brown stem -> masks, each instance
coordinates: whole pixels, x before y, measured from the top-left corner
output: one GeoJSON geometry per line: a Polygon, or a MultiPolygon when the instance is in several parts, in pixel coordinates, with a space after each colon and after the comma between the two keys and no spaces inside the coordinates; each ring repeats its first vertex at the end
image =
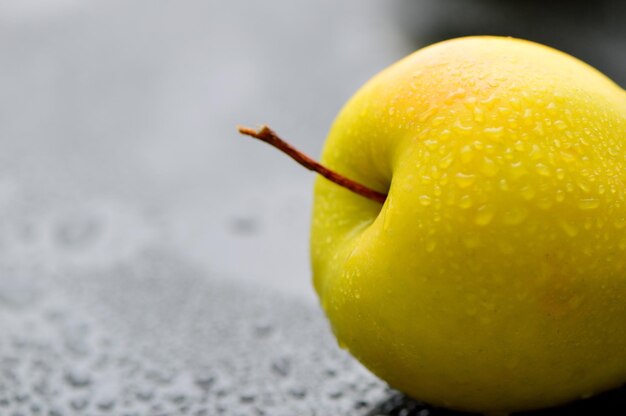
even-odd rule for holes
{"type": "Polygon", "coordinates": [[[258,131],[247,127],[238,126],[238,131],[242,134],[261,140],[271,145],[285,153],[308,170],[314,171],[331,181],[362,196],[380,203],[384,203],[387,195],[374,190],[367,187],[325,167],[292,146],[283,140],[272,130],[267,126],[262,126],[258,131]]]}

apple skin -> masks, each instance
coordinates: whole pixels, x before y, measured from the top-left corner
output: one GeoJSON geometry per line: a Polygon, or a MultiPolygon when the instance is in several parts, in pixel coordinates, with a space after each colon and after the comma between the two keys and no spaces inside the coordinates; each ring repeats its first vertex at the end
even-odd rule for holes
{"type": "Polygon", "coordinates": [[[466,411],[503,412],[533,409],[556,405],[615,387],[626,381],[626,92],[593,68],[564,53],[529,41],[494,37],[467,37],[439,43],[413,53],[374,77],[351,98],[335,120],[324,147],[322,163],[341,174],[389,195],[382,206],[319,177],[315,183],[311,241],[312,266],[314,285],[340,346],[396,389],[434,405],[466,411]]]}

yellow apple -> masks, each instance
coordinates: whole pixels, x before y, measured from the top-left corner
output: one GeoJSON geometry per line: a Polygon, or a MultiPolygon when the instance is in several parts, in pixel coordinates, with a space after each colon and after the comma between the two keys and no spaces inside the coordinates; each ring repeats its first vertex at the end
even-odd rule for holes
{"type": "Polygon", "coordinates": [[[332,126],[322,155],[322,164],[366,186],[389,195],[380,205],[320,177],[315,184],[311,244],[314,285],[340,345],[393,387],[435,405],[468,411],[503,412],[545,407],[587,396],[626,383],[626,92],[590,66],[556,50],[527,41],[493,37],[469,37],[442,42],[416,52],[375,76],[347,103],[332,126]]]}

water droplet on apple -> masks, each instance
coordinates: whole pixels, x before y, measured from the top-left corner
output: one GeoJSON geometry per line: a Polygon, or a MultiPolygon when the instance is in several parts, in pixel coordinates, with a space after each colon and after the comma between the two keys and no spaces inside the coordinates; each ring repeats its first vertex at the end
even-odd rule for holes
{"type": "Polygon", "coordinates": [[[520,178],[526,174],[527,172],[524,166],[521,161],[511,163],[508,170],[509,178],[514,181],[520,178]]]}
{"type": "Polygon", "coordinates": [[[450,104],[451,104],[456,100],[461,99],[465,97],[467,93],[465,89],[461,88],[459,88],[456,90],[451,92],[446,98],[444,102],[449,105],[450,104]]]}
{"type": "Polygon", "coordinates": [[[435,151],[439,147],[439,143],[437,140],[431,139],[427,139],[422,142],[427,149],[431,151],[435,151]]]}
{"type": "Polygon", "coordinates": [[[464,195],[460,198],[459,203],[459,207],[463,209],[469,209],[473,204],[473,202],[470,195],[464,195]]]}
{"type": "Polygon", "coordinates": [[[503,217],[503,222],[507,225],[516,225],[521,223],[527,218],[528,214],[528,209],[524,207],[519,206],[515,206],[504,212],[503,217]]]}
{"type": "Polygon", "coordinates": [[[575,153],[571,150],[560,150],[559,154],[561,158],[564,162],[569,163],[574,162],[577,158],[575,153]]]}
{"type": "Polygon", "coordinates": [[[467,145],[464,146],[460,148],[460,157],[462,162],[466,164],[472,161],[472,160],[474,156],[471,146],[467,145]]]}
{"type": "Polygon", "coordinates": [[[459,120],[458,120],[454,123],[453,128],[454,130],[457,134],[465,136],[469,135],[473,131],[473,127],[471,125],[467,125],[463,124],[464,123],[459,120]]]}
{"type": "Polygon", "coordinates": [[[480,240],[478,235],[474,233],[473,234],[469,234],[463,237],[463,242],[466,248],[471,249],[478,247],[480,244],[480,240]]]}
{"type": "Polygon", "coordinates": [[[574,237],[578,234],[579,230],[578,229],[575,225],[568,221],[564,219],[560,219],[562,220],[559,220],[559,224],[562,230],[570,237],[574,237]]]}
{"type": "Polygon", "coordinates": [[[620,229],[624,228],[626,225],[626,217],[619,217],[619,218],[615,220],[613,224],[614,224],[615,228],[620,229]]]}
{"type": "Polygon", "coordinates": [[[431,200],[430,196],[426,195],[423,195],[419,196],[419,203],[423,206],[427,206],[431,205],[432,200],[431,200]]]}
{"type": "Polygon", "coordinates": [[[498,139],[502,137],[504,132],[504,128],[501,126],[499,127],[490,127],[483,129],[483,131],[487,136],[492,138],[493,139],[498,139]]]}
{"type": "Polygon", "coordinates": [[[532,186],[528,185],[524,185],[520,190],[520,195],[526,200],[530,200],[534,198],[536,194],[536,192],[532,186]]]}
{"type": "Polygon", "coordinates": [[[439,137],[445,139],[449,138],[451,134],[451,131],[447,129],[443,129],[439,134],[439,137]]]}
{"type": "Polygon", "coordinates": [[[498,167],[494,160],[488,157],[484,157],[482,163],[480,171],[486,176],[491,177],[495,176],[498,172],[498,167]]]}
{"type": "Polygon", "coordinates": [[[479,122],[479,123],[484,121],[484,114],[483,110],[479,107],[475,107],[474,110],[474,121],[479,122]]]}
{"type": "Polygon", "coordinates": [[[438,116],[434,118],[433,118],[431,122],[432,126],[435,127],[439,126],[445,122],[446,120],[447,119],[443,116],[438,116]]]}
{"type": "Polygon", "coordinates": [[[583,210],[590,210],[598,208],[600,206],[600,202],[598,199],[594,198],[585,198],[587,199],[582,199],[578,201],[578,207],[583,210]]]}
{"type": "Polygon", "coordinates": [[[553,123],[553,124],[556,128],[560,130],[564,130],[567,128],[567,124],[563,121],[562,120],[558,120],[553,123]]]}
{"type": "Polygon", "coordinates": [[[455,175],[455,179],[457,184],[460,188],[465,188],[469,187],[475,182],[475,178],[476,178],[474,174],[468,173],[459,172],[455,175]]]}
{"type": "Polygon", "coordinates": [[[485,226],[489,224],[493,219],[496,212],[495,207],[492,205],[487,204],[478,208],[474,220],[475,224],[481,226],[485,226]]]}
{"type": "Polygon", "coordinates": [[[453,162],[454,160],[454,155],[451,153],[449,153],[443,157],[439,162],[439,167],[443,169],[445,169],[449,167],[453,162]]]}
{"type": "Polygon", "coordinates": [[[422,112],[419,117],[418,120],[420,123],[424,123],[437,112],[437,108],[433,106],[422,112]]]}
{"type": "Polygon", "coordinates": [[[535,166],[536,172],[543,176],[550,176],[550,170],[548,166],[542,163],[537,163],[535,166]]]}
{"type": "Polygon", "coordinates": [[[578,183],[578,186],[583,192],[588,193],[592,190],[591,189],[590,186],[586,183],[582,181],[578,183]]]}
{"type": "Polygon", "coordinates": [[[431,253],[434,251],[437,245],[436,241],[434,240],[429,240],[426,244],[425,248],[426,252],[431,253]]]}
{"type": "Polygon", "coordinates": [[[552,200],[546,197],[544,198],[540,198],[537,200],[536,201],[536,205],[541,209],[547,210],[551,208],[553,204],[552,200]]]}
{"type": "Polygon", "coordinates": [[[513,245],[507,241],[501,241],[499,244],[499,248],[502,253],[505,254],[509,254],[513,253],[515,249],[513,245]]]}

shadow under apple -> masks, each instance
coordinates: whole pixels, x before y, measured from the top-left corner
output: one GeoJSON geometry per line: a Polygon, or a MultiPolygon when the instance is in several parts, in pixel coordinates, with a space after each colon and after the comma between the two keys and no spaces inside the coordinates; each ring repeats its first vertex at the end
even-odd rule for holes
{"type": "MultiPolygon", "coordinates": [[[[578,400],[561,406],[545,409],[526,412],[514,413],[516,416],[568,416],[581,414],[609,416],[626,414],[626,385],[619,388],[602,393],[588,399],[578,400]]],[[[475,415],[475,413],[459,412],[433,407],[394,391],[390,396],[379,403],[365,416],[450,416],[475,415]]]]}

